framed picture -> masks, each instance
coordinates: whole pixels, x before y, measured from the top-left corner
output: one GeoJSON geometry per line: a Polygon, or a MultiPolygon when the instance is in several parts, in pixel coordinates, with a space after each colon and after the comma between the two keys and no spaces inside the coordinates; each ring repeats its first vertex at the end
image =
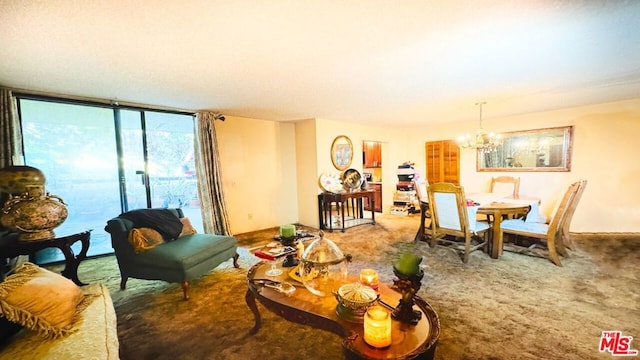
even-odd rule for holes
{"type": "Polygon", "coordinates": [[[353,157],[353,146],[351,141],[348,137],[344,135],[340,135],[335,138],[332,144],[331,151],[331,159],[333,164],[336,169],[342,171],[350,167],[353,157]]]}

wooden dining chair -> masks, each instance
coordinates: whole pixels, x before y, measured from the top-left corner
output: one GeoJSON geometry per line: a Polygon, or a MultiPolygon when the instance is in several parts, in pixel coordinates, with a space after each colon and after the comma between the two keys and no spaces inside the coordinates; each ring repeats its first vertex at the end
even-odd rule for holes
{"type": "Polygon", "coordinates": [[[476,207],[470,208],[466,207],[466,199],[463,187],[450,183],[435,183],[427,187],[428,202],[431,216],[431,237],[430,246],[434,247],[438,245],[446,246],[453,249],[461,255],[463,263],[467,263],[470,253],[479,249],[486,250],[489,242],[488,235],[489,225],[485,222],[476,220],[476,207]]]}
{"type": "Polygon", "coordinates": [[[490,193],[506,193],[512,194],[517,199],[519,195],[520,179],[519,177],[505,176],[500,176],[491,178],[490,193]]]}
{"type": "Polygon", "coordinates": [[[570,206],[560,228],[561,234],[560,239],[558,250],[562,256],[569,256],[566,252],[566,248],[572,249],[573,244],[570,237],[570,225],[578,203],[582,196],[587,184],[587,180],[579,180],[579,185],[578,189],[575,194],[571,200],[570,206]]]}
{"type": "Polygon", "coordinates": [[[581,180],[570,185],[563,197],[550,223],[541,223],[527,222],[522,219],[514,219],[502,221],[499,231],[503,234],[513,234],[530,239],[534,239],[534,242],[528,246],[524,246],[512,245],[515,252],[544,257],[539,251],[540,248],[545,249],[549,259],[557,266],[562,266],[558,253],[567,257],[566,247],[564,243],[563,234],[568,232],[569,225],[578,202],[586,185],[586,180],[581,180]]]}
{"type": "MultiPolygon", "coordinates": [[[[520,178],[511,176],[499,176],[497,177],[492,177],[490,185],[490,193],[507,194],[511,194],[515,200],[519,197],[520,178]]],[[[492,224],[494,220],[491,214],[487,214],[486,219],[489,224],[492,224]]]]}
{"type": "Polygon", "coordinates": [[[414,241],[427,241],[427,239],[431,237],[431,217],[428,202],[428,197],[427,190],[428,182],[425,180],[421,182],[413,181],[413,185],[416,192],[416,196],[418,200],[420,208],[420,215],[421,217],[420,226],[416,235],[414,241]]]}

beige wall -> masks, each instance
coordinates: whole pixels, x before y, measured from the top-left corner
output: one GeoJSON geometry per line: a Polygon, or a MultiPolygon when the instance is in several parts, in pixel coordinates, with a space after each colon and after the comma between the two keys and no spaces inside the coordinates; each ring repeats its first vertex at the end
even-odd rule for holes
{"type": "Polygon", "coordinates": [[[295,124],[226,116],[226,122],[217,121],[216,126],[219,148],[224,191],[227,202],[231,231],[235,234],[291,223],[298,222],[295,131],[295,124]]]}
{"type": "MultiPolygon", "coordinates": [[[[570,125],[574,125],[572,168],[570,172],[512,172],[506,173],[476,172],[475,155],[473,151],[461,150],[461,183],[468,193],[488,190],[490,178],[499,174],[509,174],[521,177],[520,193],[542,198],[541,210],[549,216],[570,183],[579,179],[588,179],[588,184],[571,224],[571,232],[640,232],[640,188],[637,184],[640,177],[640,161],[636,160],[640,152],[640,99],[588,106],[498,119],[483,119],[483,127],[487,130],[501,132],[570,125]]],[[[477,119],[467,123],[449,124],[416,130],[413,139],[423,147],[425,141],[456,138],[463,132],[473,132],[477,125],[477,119]]],[[[420,151],[424,159],[424,148],[420,151]]]]}
{"type": "MultiPolygon", "coordinates": [[[[322,119],[313,119],[290,123],[281,123],[252,119],[227,117],[227,121],[217,123],[225,191],[228,200],[231,225],[234,233],[256,230],[292,222],[297,222],[318,227],[317,208],[318,178],[324,171],[337,173],[329,156],[332,140],[339,135],[347,135],[354,144],[354,159],[351,167],[362,171],[362,140],[382,141],[383,171],[383,211],[389,213],[397,180],[395,172],[398,165],[405,161],[415,162],[417,170],[424,175],[425,163],[424,143],[431,140],[454,139],[463,133],[475,131],[477,119],[470,114],[470,122],[413,128],[373,127],[322,119]]],[[[583,178],[588,180],[588,185],[573,220],[571,230],[577,232],[640,232],[640,186],[635,185],[640,177],[640,162],[636,158],[640,152],[640,98],[628,101],[588,106],[492,120],[488,106],[483,124],[486,129],[500,132],[569,125],[574,125],[574,137],[572,171],[560,173],[508,173],[521,177],[521,193],[542,198],[542,210],[549,215],[570,182],[583,178]]],[[[475,157],[473,151],[463,151],[461,157],[461,182],[468,193],[488,190],[489,179],[498,173],[476,172],[475,157]]]]}
{"type": "Polygon", "coordinates": [[[297,176],[298,186],[297,199],[299,212],[298,213],[298,222],[304,224],[312,226],[317,226],[318,221],[317,208],[317,201],[314,195],[317,191],[318,185],[318,147],[316,143],[317,138],[316,133],[316,122],[313,118],[312,119],[296,122],[295,127],[296,144],[297,166],[297,176]]]}

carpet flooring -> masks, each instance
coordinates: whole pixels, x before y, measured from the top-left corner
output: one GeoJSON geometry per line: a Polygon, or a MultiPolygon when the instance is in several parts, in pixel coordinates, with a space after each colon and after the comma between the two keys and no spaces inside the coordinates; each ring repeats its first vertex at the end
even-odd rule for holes
{"type": "MultiPolygon", "coordinates": [[[[558,267],[545,259],[507,252],[498,260],[478,251],[471,255],[468,264],[463,264],[458,255],[446,248],[431,248],[424,242],[412,242],[420,221],[418,215],[406,216],[381,215],[376,225],[364,225],[325,235],[354,257],[348,271],[355,274],[365,266],[378,270],[382,283],[393,284],[392,262],[404,251],[412,251],[424,257],[422,264],[425,273],[419,295],[428,301],[440,316],[441,332],[435,359],[610,359],[612,355],[598,349],[602,331],[617,330],[633,338],[631,348],[640,348],[640,239],[630,236],[576,236],[570,257],[563,259],[563,267],[558,267]]],[[[341,339],[334,334],[284,320],[260,306],[263,322],[262,327],[256,335],[247,334],[253,325],[253,318],[244,301],[247,270],[258,261],[247,249],[271,240],[277,233],[276,228],[262,231],[236,235],[240,244],[240,269],[235,269],[230,260],[192,283],[189,301],[181,301],[181,289],[178,284],[130,279],[126,291],[119,290],[120,279],[115,257],[107,256],[85,260],[80,266],[79,277],[84,282],[103,282],[110,290],[118,318],[121,359],[342,359],[341,339]]]]}

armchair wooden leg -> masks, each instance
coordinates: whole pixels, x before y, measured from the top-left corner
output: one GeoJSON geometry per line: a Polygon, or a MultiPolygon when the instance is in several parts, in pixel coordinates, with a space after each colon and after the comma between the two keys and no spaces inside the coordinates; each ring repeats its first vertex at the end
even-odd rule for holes
{"type": "Polygon", "coordinates": [[[236,252],[233,258],[233,264],[235,268],[239,268],[239,262],[238,264],[239,254],[236,252]]]}
{"type": "Polygon", "coordinates": [[[128,278],[127,276],[123,276],[121,277],[120,288],[121,290],[125,290],[126,289],[126,285],[128,278]]]}
{"type": "Polygon", "coordinates": [[[188,292],[189,286],[189,282],[187,281],[185,281],[181,283],[181,285],[183,292],[183,300],[185,300],[185,301],[189,299],[188,292]]]}

